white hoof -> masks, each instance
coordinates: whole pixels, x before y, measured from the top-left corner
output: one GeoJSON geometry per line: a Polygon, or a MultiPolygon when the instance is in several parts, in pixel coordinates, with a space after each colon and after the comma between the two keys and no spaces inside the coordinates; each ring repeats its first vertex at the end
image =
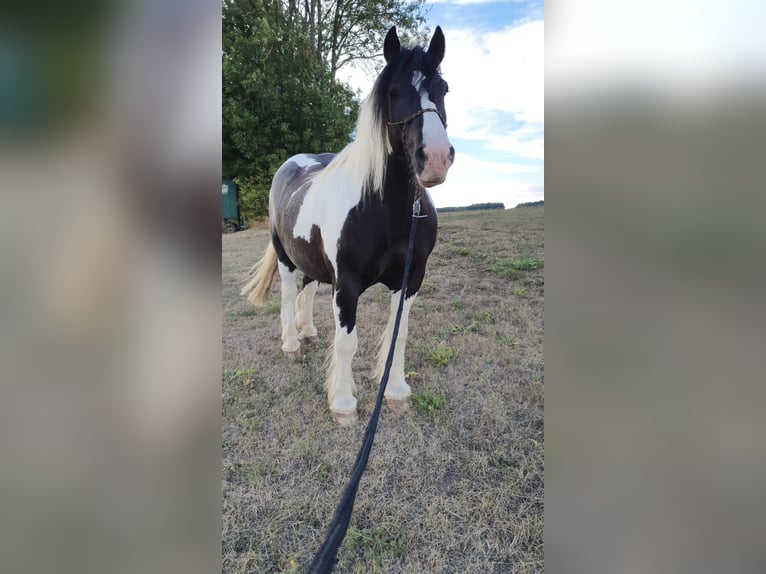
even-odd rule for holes
{"type": "Polygon", "coordinates": [[[411,408],[411,401],[409,397],[401,399],[386,399],[386,405],[392,412],[399,413],[403,413],[408,412],[411,408]]]}
{"type": "Polygon", "coordinates": [[[283,351],[284,356],[289,360],[295,362],[298,358],[299,354],[299,350],[294,350],[296,351],[283,351]]]}
{"type": "Polygon", "coordinates": [[[358,415],[355,411],[344,413],[339,412],[331,411],[331,416],[333,421],[337,424],[342,427],[346,427],[355,425],[358,421],[358,415]]]}

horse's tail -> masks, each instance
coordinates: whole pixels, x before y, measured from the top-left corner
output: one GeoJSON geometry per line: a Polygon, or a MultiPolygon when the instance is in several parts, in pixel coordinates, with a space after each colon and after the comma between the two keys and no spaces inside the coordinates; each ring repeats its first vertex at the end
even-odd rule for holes
{"type": "Polygon", "coordinates": [[[272,242],[270,241],[265,253],[258,263],[252,268],[248,276],[249,280],[242,289],[240,294],[247,297],[254,305],[259,306],[265,305],[267,299],[272,285],[276,277],[278,260],[276,252],[272,242]]]}

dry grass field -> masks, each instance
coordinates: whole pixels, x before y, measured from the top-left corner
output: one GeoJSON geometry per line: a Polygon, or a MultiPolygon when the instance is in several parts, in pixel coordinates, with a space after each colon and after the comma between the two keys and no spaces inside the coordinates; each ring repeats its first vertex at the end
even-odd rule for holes
{"type": "MultiPolygon", "coordinates": [[[[410,316],[406,363],[407,376],[414,393],[411,412],[398,415],[384,409],[367,470],[362,479],[349,531],[339,554],[338,573],[512,573],[543,572],[543,207],[439,213],[439,238],[428,264],[426,279],[410,316]]],[[[387,320],[389,297],[386,288],[377,285],[361,296],[358,317],[359,349],[354,361],[360,422],[352,428],[340,428],[331,422],[323,385],[325,356],[334,331],[328,285],[319,287],[314,311],[319,340],[292,362],[281,356],[278,280],[266,308],[255,308],[238,293],[245,273],[262,254],[269,238],[265,226],[223,236],[223,427],[222,431],[223,497],[222,540],[223,573],[302,572],[320,544],[349,475],[379,384],[370,379],[378,337],[387,320]]]]}

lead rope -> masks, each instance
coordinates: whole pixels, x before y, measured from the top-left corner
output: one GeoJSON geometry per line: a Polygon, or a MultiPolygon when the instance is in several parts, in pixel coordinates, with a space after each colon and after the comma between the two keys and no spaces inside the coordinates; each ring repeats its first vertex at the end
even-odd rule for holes
{"type": "Polygon", "coordinates": [[[425,216],[420,216],[420,199],[422,191],[418,186],[413,204],[412,221],[399,302],[393,330],[391,343],[374,409],[364,435],[362,445],[358,453],[352,470],[352,474],[338,505],[324,540],[307,571],[308,574],[331,574],[337,560],[337,553],[348,529],[357,491],[361,477],[366,467],[376,431],[383,399],[390,373],[406,292],[418,219],[425,216]]]}

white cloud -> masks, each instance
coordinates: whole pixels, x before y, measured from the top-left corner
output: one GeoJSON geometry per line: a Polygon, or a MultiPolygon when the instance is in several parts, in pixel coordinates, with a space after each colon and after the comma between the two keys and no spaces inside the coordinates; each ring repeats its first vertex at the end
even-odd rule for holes
{"type": "Polygon", "coordinates": [[[542,123],[544,119],[544,25],[542,20],[537,20],[522,25],[484,34],[476,30],[466,29],[449,30],[446,34],[446,55],[442,67],[443,74],[451,86],[447,99],[450,133],[456,137],[469,137],[477,123],[477,114],[484,110],[495,110],[512,114],[517,121],[542,123]]]}
{"type": "Polygon", "coordinates": [[[450,84],[450,93],[447,98],[450,137],[484,141],[488,149],[507,152],[523,157],[542,160],[544,156],[543,122],[544,114],[544,22],[538,20],[482,35],[475,30],[463,29],[450,31],[447,38],[447,55],[442,66],[443,74],[450,84]],[[497,121],[503,118],[521,122],[521,127],[500,129],[509,122],[497,121]]]}
{"type": "MultiPolygon", "coordinates": [[[[523,165],[510,162],[493,162],[476,158],[475,156],[458,152],[459,154],[456,158],[456,165],[458,172],[464,171],[491,173],[491,175],[501,175],[505,176],[510,174],[529,173],[539,173],[541,168],[537,166],[523,165]]],[[[451,169],[449,173],[451,175],[455,173],[455,169],[451,169]]]]}
{"type": "Polygon", "coordinates": [[[527,158],[540,160],[544,160],[544,141],[542,137],[524,141],[526,140],[519,139],[515,133],[510,133],[504,136],[488,135],[486,146],[488,150],[503,151],[511,153],[527,158]]]}
{"type": "Polygon", "coordinates": [[[365,98],[371,90],[376,77],[360,66],[346,65],[337,72],[337,77],[339,81],[347,83],[355,92],[361,92],[360,100],[365,98]]]}

